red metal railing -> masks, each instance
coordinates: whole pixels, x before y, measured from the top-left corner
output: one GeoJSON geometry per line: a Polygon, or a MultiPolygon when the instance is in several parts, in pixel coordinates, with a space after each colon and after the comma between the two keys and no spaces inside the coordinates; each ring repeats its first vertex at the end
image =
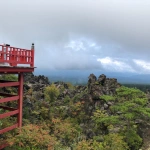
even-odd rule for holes
{"type": "Polygon", "coordinates": [[[0,45],[0,63],[9,63],[10,66],[17,66],[19,64],[28,64],[31,66],[29,67],[34,67],[34,46],[33,44],[31,50],[28,50],[14,47],[2,45],[0,45]]]}
{"type": "MultiPolygon", "coordinates": [[[[6,127],[2,129],[0,127],[0,135],[7,132],[19,127],[20,129],[22,126],[22,115],[23,99],[23,73],[18,73],[18,81],[12,81],[0,80],[0,88],[5,87],[15,87],[19,90],[18,91],[16,94],[2,93],[0,91],[0,109],[6,110],[4,112],[0,113],[0,120],[4,118],[11,117],[13,117],[11,116],[17,117],[17,121],[13,124],[10,126],[6,126],[6,127]],[[11,102],[12,101],[16,101],[17,103],[17,107],[15,108],[10,107],[2,105],[7,102],[11,102]]],[[[8,143],[5,141],[0,141],[0,150],[8,146],[8,143]]],[[[17,67],[11,67],[14,68],[19,68],[17,67]]],[[[9,66],[8,68],[10,68],[9,66]]]]}

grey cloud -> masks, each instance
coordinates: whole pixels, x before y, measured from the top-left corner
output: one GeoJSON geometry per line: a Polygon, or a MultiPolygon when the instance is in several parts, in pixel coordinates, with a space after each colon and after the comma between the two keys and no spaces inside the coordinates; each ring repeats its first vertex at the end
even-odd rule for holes
{"type": "Polygon", "coordinates": [[[150,0],[76,0],[31,0],[22,1],[16,0],[10,1],[8,0],[1,0],[0,19],[1,17],[0,28],[0,41],[12,43],[15,46],[24,47],[28,48],[32,42],[35,42],[36,50],[36,65],[43,67],[70,69],[71,68],[97,68],[104,69],[92,56],[93,55],[104,57],[106,56],[123,58],[127,58],[131,60],[134,58],[148,60],[148,56],[150,53],[150,33],[149,35],[150,27],[150,0]],[[80,52],[80,54],[72,51],[73,57],[65,53],[66,49],[63,47],[73,39],[83,38],[87,39],[82,41],[87,49],[84,53],[80,52]],[[85,41],[90,41],[91,39],[99,47],[98,49],[90,48],[85,41]]]}

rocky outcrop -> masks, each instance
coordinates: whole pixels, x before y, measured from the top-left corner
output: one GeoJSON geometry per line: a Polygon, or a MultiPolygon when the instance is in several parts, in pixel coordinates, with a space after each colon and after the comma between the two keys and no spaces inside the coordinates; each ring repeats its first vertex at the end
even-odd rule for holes
{"type": "Polygon", "coordinates": [[[109,107],[114,104],[112,103],[114,102],[108,101],[106,102],[102,99],[101,98],[102,95],[112,95],[112,96],[116,94],[116,89],[121,86],[117,81],[117,79],[113,78],[107,78],[106,75],[103,74],[101,75],[97,78],[94,74],[90,74],[87,87],[84,89],[83,87],[81,91],[80,89],[81,96],[80,101],[84,102],[84,110],[87,115],[90,116],[92,115],[96,108],[98,108],[102,110],[107,110],[108,113],[110,113],[109,107]]]}
{"type": "MultiPolygon", "coordinates": [[[[54,83],[56,87],[60,90],[60,94],[59,99],[63,99],[65,96],[69,96],[71,98],[78,94],[82,94],[82,100],[83,98],[92,102],[94,100],[100,100],[100,96],[104,95],[114,95],[116,90],[120,85],[117,81],[117,79],[112,78],[108,78],[103,74],[98,77],[98,80],[97,78],[94,74],[90,74],[90,75],[88,78],[88,84],[87,86],[83,86],[81,85],[69,87],[70,86],[68,83],[60,82],[56,82],[54,83]]],[[[26,92],[28,90],[31,89],[36,92],[40,91],[44,91],[43,90],[45,87],[50,85],[50,83],[47,77],[43,76],[44,75],[35,76],[31,73],[28,73],[24,74],[24,82],[25,80],[24,88],[26,92]]],[[[106,104],[105,107],[107,107],[106,104]]]]}
{"type": "Polygon", "coordinates": [[[88,85],[88,92],[92,97],[93,100],[98,100],[101,98],[99,97],[105,94],[106,95],[114,95],[116,90],[116,88],[120,87],[121,86],[117,81],[117,79],[113,78],[105,78],[107,77],[103,74],[98,77],[98,80],[94,74],[92,74],[89,76],[88,85]]]}
{"type": "MultiPolygon", "coordinates": [[[[107,77],[103,74],[98,77],[98,80],[97,77],[93,74],[92,73],[89,77],[88,84],[87,86],[77,85],[79,86],[74,86],[70,88],[68,84],[63,82],[56,82],[54,83],[57,88],[61,91],[59,97],[59,99],[63,99],[62,100],[67,96],[71,98],[75,97],[77,95],[81,95],[81,100],[85,100],[87,104],[87,102],[91,102],[93,106],[93,102],[98,101],[100,100],[100,96],[105,95],[114,95],[116,92],[116,88],[120,87],[121,86],[117,81],[117,79],[113,78],[105,78],[107,77]]],[[[105,108],[108,107],[107,105],[106,103],[104,106],[105,108]]],[[[112,104],[107,104],[110,105],[112,104]]]]}
{"type": "MultiPolygon", "coordinates": [[[[117,89],[120,85],[117,81],[117,79],[111,78],[107,78],[106,75],[103,74],[101,75],[97,78],[94,74],[90,74],[90,75],[88,78],[88,84],[87,86],[77,85],[79,86],[74,86],[68,83],[62,82],[54,82],[55,86],[59,89],[60,93],[60,94],[58,97],[58,103],[61,104],[60,102],[64,103],[63,102],[63,101],[66,97],[70,97],[68,98],[72,99],[76,97],[77,97],[77,99],[84,102],[84,108],[86,113],[90,115],[92,114],[96,107],[100,107],[100,109],[105,110],[109,109],[109,106],[112,105],[112,102],[105,102],[99,98],[103,95],[114,95],[116,91],[116,87],[117,89]]],[[[44,100],[44,88],[50,85],[48,78],[42,75],[38,76],[34,76],[32,73],[24,74],[24,75],[25,85],[24,83],[25,98],[24,102],[29,103],[30,103],[31,99],[38,100],[44,100]],[[31,91],[32,88],[32,94],[29,94],[31,91]]]]}
{"type": "Polygon", "coordinates": [[[37,83],[42,84],[46,84],[44,85],[50,84],[48,77],[46,77],[43,75],[36,76],[32,73],[24,73],[24,82],[26,83],[35,84],[37,83]]]}
{"type": "Polygon", "coordinates": [[[33,73],[24,73],[24,90],[29,90],[31,88],[34,90],[32,91],[36,91],[43,90],[46,86],[50,85],[50,83],[48,77],[43,76],[45,75],[34,76],[33,73]]]}
{"type": "Polygon", "coordinates": [[[24,102],[23,100],[24,104],[24,107],[30,107],[28,106],[32,107],[33,106],[32,102],[39,100],[39,101],[44,99],[44,90],[46,86],[50,85],[50,81],[49,81],[48,77],[46,77],[43,75],[36,76],[32,73],[24,73],[24,102]]]}

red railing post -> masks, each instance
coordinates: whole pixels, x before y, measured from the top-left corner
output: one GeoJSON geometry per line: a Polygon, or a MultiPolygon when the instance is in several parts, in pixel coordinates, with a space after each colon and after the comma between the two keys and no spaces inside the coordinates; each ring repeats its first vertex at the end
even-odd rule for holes
{"type": "Polygon", "coordinates": [[[2,46],[2,49],[1,60],[4,61],[4,46],[2,46]]]}
{"type": "Polygon", "coordinates": [[[31,50],[31,65],[29,66],[34,67],[34,43],[32,43],[31,50]]]}
{"type": "Polygon", "coordinates": [[[18,126],[21,127],[22,125],[22,112],[23,98],[23,73],[20,73],[18,77],[19,82],[18,93],[19,97],[18,104],[19,115],[18,113],[18,126]]]}

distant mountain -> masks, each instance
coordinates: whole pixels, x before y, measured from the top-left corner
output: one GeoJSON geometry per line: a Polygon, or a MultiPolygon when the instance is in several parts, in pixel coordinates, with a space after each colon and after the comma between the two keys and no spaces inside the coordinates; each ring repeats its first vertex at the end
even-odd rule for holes
{"type": "Polygon", "coordinates": [[[87,82],[87,80],[90,74],[94,73],[97,77],[102,74],[104,74],[108,77],[111,78],[115,78],[117,79],[119,83],[125,83],[142,84],[150,84],[150,74],[146,74],[128,73],[110,72],[95,70],[46,70],[36,69],[35,71],[35,75],[44,75],[48,77],[51,82],[59,81],[70,82],[74,84],[86,84],[87,82]]]}

